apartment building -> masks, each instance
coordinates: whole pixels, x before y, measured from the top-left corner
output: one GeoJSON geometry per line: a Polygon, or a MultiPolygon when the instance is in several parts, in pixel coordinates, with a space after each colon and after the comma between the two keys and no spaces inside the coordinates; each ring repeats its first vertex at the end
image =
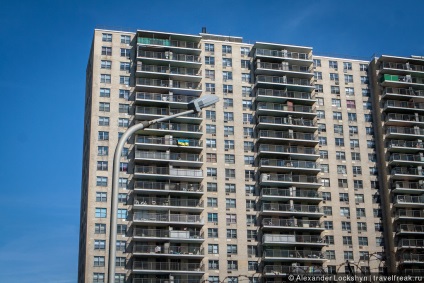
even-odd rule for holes
{"type": "Polygon", "coordinates": [[[313,55],[311,47],[259,42],[247,44],[240,38],[202,33],[195,35],[139,30],[135,32],[95,30],[87,71],[81,210],[81,229],[78,282],[107,282],[107,271],[113,153],[120,137],[131,125],[184,111],[190,101],[204,94],[215,94],[221,101],[197,114],[191,114],[156,124],[139,132],[127,141],[120,162],[117,251],[115,282],[151,283],[216,282],[283,282],[289,274],[329,274],[351,272],[376,273],[399,269],[405,272],[421,273],[424,259],[419,250],[423,248],[422,207],[421,162],[422,158],[420,112],[424,59],[382,56],[373,62],[313,55]]]}

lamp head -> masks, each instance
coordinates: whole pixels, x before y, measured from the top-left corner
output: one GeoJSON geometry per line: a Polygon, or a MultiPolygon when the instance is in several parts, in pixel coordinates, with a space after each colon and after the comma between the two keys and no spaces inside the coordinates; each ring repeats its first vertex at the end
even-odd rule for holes
{"type": "Polygon", "coordinates": [[[188,109],[192,110],[196,113],[200,112],[202,108],[208,107],[214,104],[219,101],[219,98],[217,96],[213,95],[205,95],[203,96],[198,98],[188,103],[188,109]]]}

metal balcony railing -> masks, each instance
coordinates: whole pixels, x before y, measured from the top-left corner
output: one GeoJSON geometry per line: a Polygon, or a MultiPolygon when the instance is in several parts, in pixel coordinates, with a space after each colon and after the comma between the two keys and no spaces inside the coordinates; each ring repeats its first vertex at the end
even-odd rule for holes
{"type": "Polygon", "coordinates": [[[260,144],[259,148],[259,152],[263,151],[274,152],[301,154],[314,154],[314,155],[318,154],[318,150],[312,147],[308,147],[290,146],[280,145],[264,144],[260,144]]]}
{"type": "Polygon", "coordinates": [[[405,114],[389,113],[386,117],[386,122],[392,120],[408,121],[415,122],[424,122],[424,117],[422,116],[405,114]]]}
{"type": "Polygon", "coordinates": [[[180,230],[172,230],[150,229],[144,229],[135,227],[133,230],[133,236],[145,237],[164,238],[168,238],[189,239],[203,239],[203,235],[200,231],[180,230]]]}
{"type": "MultiPolygon", "coordinates": [[[[133,278],[132,281],[132,283],[169,283],[171,282],[170,279],[166,279],[148,278],[133,278]]],[[[173,281],[173,283],[197,283],[201,282],[201,278],[193,279],[186,279],[174,278],[173,281]]]]}
{"type": "Polygon", "coordinates": [[[409,189],[424,189],[424,184],[420,184],[419,182],[415,182],[401,181],[395,181],[397,182],[393,182],[393,187],[394,189],[398,188],[409,189]]]}
{"type": "Polygon", "coordinates": [[[158,79],[142,78],[137,78],[136,80],[136,84],[138,85],[142,85],[155,86],[162,87],[177,88],[186,89],[201,90],[201,84],[192,82],[181,81],[163,80],[158,79]]]}
{"type": "Polygon", "coordinates": [[[145,197],[138,197],[138,196],[134,198],[134,204],[137,205],[155,205],[166,206],[187,207],[203,207],[203,202],[198,199],[189,199],[171,198],[167,198],[145,197]]]}
{"type": "Polygon", "coordinates": [[[275,196],[292,197],[317,198],[321,198],[322,194],[319,192],[315,190],[307,190],[297,189],[294,191],[289,189],[273,188],[262,188],[261,191],[261,195],[264,196],[275,196]]]}
{"type": "Polygon", "coordinates": [[[411,232],[424,233],[424,225],[406,224],[399,224],[397,230],[397,232],[411,232]]]}
{"type": "Polygon", "coordinates": [[[135,154],[135,158],[154,159],[168,160],[181,161],[185,161],[202,162],[202,156],[198,154],[178,153],[155,152],[148,151],[136,151],[135,154]]]}
{"type": "Polygon", "coordinates": [[[162,137],[142,136],[137,136],[136,139],[136,143],[152,144],[167,145],[179,145],[178,141],[184,140],[184,146],[198,147],[202,147],[202,142],[201,140],[193,139],[189,139],[169,138],[162,137]]]}
{"type": "Polygon", "coordinates": [[[306,205],[294,204],[292,205],[288,204],[270,203],[263,203],[262,206],[262,211],[268,210],[286,212],[292,212],[313,213],[322,213],[322,208],[316,205],[306,205]]]}
{"type": "Polygon", "coordinates": [[[393,169],[392,167],[391,173],[392,175],[397,174],[413,175],[417,175],[422,176],[424,171],[420,170],[416,169],[418,168],[399,167],[394,167],[393,169]]]}
{"type": "Polygon", "coordinates": [[[390,94],[406,95],[411,96],[424,96],[424,90],[415,90],[411,88],[406,89],[404,88],[397,88],[387,87],[384,89],[384,93],[385,95],[390,94]]]}
{"type": "Polygon", "coordinates": [[[264,181],[271,181],[288,182],[292,182],[311,183],[318,183],[319,181],[317,177],[316,176],[304,175],[281,174],[268,174],[264,173],[262,174],[261,175],[261,180],[264,181]]]}
{"type": "Polygon", "coordinates": [[[419,148],[423,148],[423,142],[414,141],[398,140],[391,140],[387,143],[387,147],[402,147],[419,148]]]}
{"type": "Polygon", "coordinates": [[[203,187],[198,183],[174,183],[162,182],[140,181],[135,181],[134,185],[134,189],[158,190],[182,191],[195,192],[201,192],[203,191],[203,187]]]}
{"type": "Polygon", "coordinates": [[[402,195],[397,195],[395,198],[395,202],[398,203],[409,203],[424,204],[424,197],[420,196],[402,195]]]}
{"type": "Polygon", "coordinates": [[[280,234],[264,234],[263,237],[263,242],[270,243],[286,242],[291,243],[325,243],[325,241],[321,236],[315,235],[302,235],[280,234]]]}
{"type": "Polygon", "coordinates": [[[265,265],[263,271],[264,273],[281,274],[327,274],[327,269],[323,267],[315,266],[297,266],[299,265],[294,266],[274,265],[265,265]]]}
{"type": "Polygon", "coordinates": [[[187,41],[176,40],[164,39],[151,38],[143,37],[139,37],[137,38],[137,42],[138,44],[147,45],[157,45],[168,46],[185,48],[196,49],[200,49],[200,47],[199,43],[195,42],[187,41]]]}
{"type": "Polygon", "coordinates": [[[190,177],[201,177],[204,175],[203,174],[202,170],[201,170],[180,169],[165,167],[143,166],[135,166],[134,173],[149,174],[169,175],[173,176],[190,177]]]}
{"type": "Polygon", "coordinates": [[[195,76],[199,76],[202,74],[201,73],[200,69],[192,68],[174,67],[155,65],[150,65],[138,63],[137,66],[137,71],[154,72],[171,74],[184,75],[195,76]]]}
{"type": "Polygon", "coordinates": [[[385,75],[382,77],[382,81],[395,82],[402,82],[411,83],[422,84],[424,83],[424,79],[423,79],[419,77],[415,77],[408,75],[404,76],[394,75],[385,75]]]}
{"type": "Polygon", "coordinates": [[[257,64],[257,68],[269,69],[276,70],[287,71],[296,72],[311,73],[312,69],[312,67],[304,66],[293,65],[274,63],[262,62],[258,62],[257,64]]]}
{"type": "Polygon", "coordinates": [[[134,213],[133,220],[136,221],[148,221],[165,222],[186,223],[203,223],[202,219],[199,215],[195,215],[173,214],[165,214],[147,213],[143,211],[137,211],[134,213]]]}
{"type": "Polygon", "coordinates": [[[407,154],[403,154],[395,153],[390,155],[390,161],[398,161],[396,160],[403,161],[415,161],[417,162],[424,161],[424,157],[419,155],[407,154]]]}
{"type": "Polygon", "coordinates": [[[398,247],[424,247],[424,240],[422,239],[400,239],[400,241],[398,243],[398,247]]]}
{"type": "Polygon", "coordinates": [[[318,143],[317,136],[317,135],[313,133],[291,132],[287,131],[278,131],[264,130],[260,130],[258,133],[258,137],[265,138],[269,137],[272,138],[276,138],[293,139],[302,140],[317,141],[318,143]]]}
{"type": "MultiPolygon", "coordinates": [[[[187,111],[186,109],[168,108],[147,107],[142,106],[137,106],[136,109],[136,114],[142,114],[161,115],[172,115],[187,111]]],[[[191,113],[193,114],[188,114],[181,116],[184,117],[199,118],[201,117],[200,113],[191,113]]]]}
{"type": "Polygon", "coordinates": [[[162,52],[146,51],[139,48],[138,51],[138,57],[152,58],[157,59],[171,60],[175,61],[190,62],[199,63],[200,61],[200,57],[196,55],[185,54],[181,54],[172,52],[162,52]]]}
{"type": "Polygon", "coordinates": [[[315,111],[315,107],[310,106],[298,105],[291,105],[275,103],[271,103],[259,102],[257,105],[257,110],[277,110],[284,111],[299,112],[303,112],[310,113],[315,111]]]}
{"type": "Polygon", "coordinates": [[[316,127],[316,120],[305,119],[303,118],[282,117],[263,116],[259,116],[258,119],[258,123],[266,123],[280,125],[295,125],[299,126],[316,127]]]}
{"type": "Polygon", "coordinates": [[[284,97],[288,98],[305,99],[313,99],[313,94],[308,92],[304,92],[288,91],[282,90],[270,89],[258,88],[256,92],[256,96],[265,96],[284,97]]]}
{"type": "Polygon", "coordinates": [[[325,259],[325,258],[324,254],[320,251],[313,251],[295,250],[265,249],[263,253],[264,258],[265,257],[280,257],[295,258],[316,259],[325,259]]]}
{"type": "Polygon", "coordinates": [[[290,167],[302,169],[320,169],[320,165],[318,163],[310,161],[287,160],[275,159],[271,159],[261,158],[260,161],[260,165],[263,166],[267,166],[286,167],[290,167]]]}
{"type": "Polygon", "coordinates": [[[133,265],[133,269],[146,270],[168,271],[203,271],[203,266],[199,263],[184,263],[162,262],[146,262],[134,261],[133,265]]]}
{"type": "Polygon", "coordinates": [[[424,66],[422,65],[418,65],[406,63],[385,62],[384,62],[382,62],[381,67],[382,68],[387,68],[403,70],[408,70],[413,71],[424,72],[424,66]]]}
{"type": "Polygon", "coordinates": [[[396,212],[396,216],[399,217],[403,217],[420,218],[424,218],[424,211],[420,210],[413,210],[397,209],[396,212]]]}
{"type": "Polygon", "coordinates": [[[311,60],[312,56],[307,53],[303,53],[287,51],[276,50],[262,49],[256,49],[255,52],[255,56],[261,55],[264,56],[268,56],[286,58],[298,59],[307,60],[311,60]]]}
{"type": "Polygon", "coordinates": [[[133,247],[133,252],[136,253],[144,253],[165,254],[174,254],[195,255],[203,255],[204,253],[203,249],[200,247],[194,247],[185,245],[181,246],[172,245],[168,247],[167,247],[160,245],[149,245],[135,244],[133,247]]]}
{"type": "Polygon", "coordinates": [[[419,103],[411,101],[406,101],[390,100],[386,100],[384,103],[384,107],[393,107],[406,108],[422,110],[424,109],[424,103],[419,103]]]}
{"type": "Polygon", "coordinates": [[[386,130],[386,134],[401,134],[418,135],[424,135],[424,129],[418,128],[397,127],[396,127],[387,127],[386,130]]]}
{"type": "Polygon", "coordinates": [[[424,269],[403,269],[405,270],[401,273],[407,275],[424,276],[424,269]]]}
{"type": "Polygon", "coordinates": [[[283,227],[296,227],[317,228],[323,228],[322,223],[319,222],[321,221],[316,220],[312,220],[292,219],[281,219],[267,218],[263,218],[262,223],[262,225],[266,226],[283,227]]]}
{"type": "Polygon", "coordinates": [[[193,96],[179,95],[164,94],[158,93],[136,92],[136,99],[139,100],[151,100],[169,102],[187,103],[197,98],[197,97],[193,96]]]}
{"type": "Polygon", "coordinates": [[[268,76],[259,75],[255,77],[257,82],[275,83],[282,84],[299,85],[308,86],[312,86],[311,82],[312,81],[308,79],[294,78],[288,77],[268,76]]]}
{"type": "Polygon", "coordinates": [[[166,130],[175,131],[194,132],[201,132],[201,127],[197,125],[189,124],[169,123],[164,122],[160,122],[150,126],[149,129],[155,129],[166,130]]]}
{"type": "Polygon", "coordinates": [[[400,256],[400,260],[403,262],[424,262],[424,254],[418,254],[408,253],[404,253],[400,256]]]}

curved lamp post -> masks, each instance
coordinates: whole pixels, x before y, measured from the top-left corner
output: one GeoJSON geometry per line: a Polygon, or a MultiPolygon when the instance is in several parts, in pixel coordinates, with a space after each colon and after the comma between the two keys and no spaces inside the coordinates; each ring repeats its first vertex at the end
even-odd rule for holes
{"type": "Polygon", "coordinates": [[[117,227],[118,190],[120,162],[123,147],[128,139],[137,131],[145,129],[154,124],[172,119],[181,116],[194,113],[198,113],[203,108],[213,105],[220,100],[219,98],[213,95],[205,95],[188,103],[188,108],[189,110],[176,114],[149,121],[144,121],[129,128],[126,131],[120,139],[114,153],[113,166],[112,185],[111,208],[110,226],[109,229],[110,233],[109,240],[108,278],[106,282],[113,283],[115,278],[116,258],[116,249],[117,227]]]}

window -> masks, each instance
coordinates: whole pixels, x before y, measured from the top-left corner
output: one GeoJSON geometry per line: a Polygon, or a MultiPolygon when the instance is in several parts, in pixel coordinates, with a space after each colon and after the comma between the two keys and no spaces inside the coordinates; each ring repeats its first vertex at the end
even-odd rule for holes
{"type": "Polygon", "coordinates": [[[323,85],[321,84],[315,84],[315,92],[319,93],[323,93],[323,85]]]}
{"type": "Polygon", "coordinates": [[[360,64],[360,71],[367,71],[368,69],[368,65],[364,64],[360,64]]]}
{"type": "Polygon", "coordinates": [[[247,151],[253,151],[254,147],[254,143],[250,141],[244,141],[243,146],[244,144],[244,150],[247,151]]]}
{"type": "Polygon", "coordinates": [[[211,283],[218,283],[220,282],[219,277],[220,276],[209,276],[208,278],[208,282],[211,283]]]}
{"type": "Polygon", "coordinates": [[[361,166],[353,166],[352,168],[353,174],[360,175],[362,174],[362,171],[361,166]]]}
{"type": "Polygon", "coordinates": [[[247,96],[251,96],[252,95],[252,91],[251,87],[243,86],[242,87],[242,95],[243,97],[247,96]]]}
{"type": "Polygon", "coordinates": [[[227,178],[234,179],[235,177],[235,169],[225,169],[225,178],[227,178]]]}
{"type": "Polygon", "coordinates": [[[379,232],[383,231],[383,227],[381,223],[375,223],[374,226],[374,230],[378,232],[379,232]]]}
{"type": "Polygon", "coordinates": [[[218,238],[218,228],[208,228],[208,238],[218,238]]]}
{"type": "MultiPolygon", "coordinates": [[[[125,274],[115,274],[115,282],[113,283],[125,283],[125,274]]],[[[126,265],[121,265],[124,266],[126,265]]]]}
{"type": "Polygon", "coordinates": [[[344,138],[335,138],[335,145],[338,146],[344,146],[344,138]]]}
{"type": "Polygon", "coordinates": [[[363,102],[363,109],[366,110],[372,110],[372,103],[370,102],[363,102]]]}
{"type": "Polygon", "coordinates": [[[209,260],[208,263],[208,269],[213,270],[219,270],[219,260],[209,260]]]}
{"type": "Polygon", "coordinates": [[[253,115],[248,113],[243,113],[243,123],[248,123],[252,124],[253,122],[253,115]]]}
{"type": "Polygon", "coordinates": [[[356,152],[351,152],[352,160],[356,160],[357,161],[361,160],[360,153],[356,152]]]}
{"type": "Polygon", "coordinates": [[[109,47],[102,46],[102,48],[101,55],[110,56],[112,55],[112,49],[113,48],[109,47]]]}
{"type": "Polygon", "coordinates": [[[101,74],[100,77],[100,82],[103,83],[111,83],[111,75],[107,74],[101,74]]]}
{"type": "Polygon", "coordinates": [[[317,116],[317,118],[325,118],[325,111],[321,110],[317,110],[316,112],[317,116]]]}
{"type": "Polygon", "coordinates": [[[129,119],[125,118],[118,118],[118,126],[121,127],[128,127],[129,125],[129,119]]]}
{"type": "Polygon", "coordinates": [[[94,243],[94,250],[105,250],[106,242],[105,240],[95,240],[94,243]]]}
{"type": "Polygon", "coordinates": [[[353,83],[353,75],[349,75],[346,74],[344,75],[345,83],[353,83]]]}
{"type": "Polygon", "coordinates": [[[348,184],[347,179],[338,179],[338,187],[341,188],[347,188],[348,186],[348,184]]]}
{"type": "Polygon", "coordinates": [[[355,113],[348,113],[348,121],[357,121],[357,114],[355,113]]]}
{"type": "Polygon", "coordinates": [[[212,52],[214,52],[214,44],[209,43],[205,43],[205,51],[212,52]]]}
{"type": "Polygon", "coordinates": [[[363,181],[361,180],[354,180],[354,188],[357,189],[362,189],[363,187],[363,181]]]}
{"type": "Polygon", "coordinates": [[[337,173],[340,174],[347,174],[346,166],[344,165],[337,165],[337,173]]]}
{"type": "Polygon", "coordinates": [[[251,271],[257,271],[258,269],[258,262],[256,261],[248,261],[248,270],[251,271]]]}
{"type": "Polygon", "coordinates": [[[208,110],[206,110],[206,119],[210,119],[215,120],[216,118],[216,111],[208,110]]]}
{"type": "Polygon", "coordinates": [[[370,97],[371,94],[369,89],[362,89],[362,96],[366,97],[370,97]]]}
{"type": "Polygon", "coordinates": [[[95,232],[93,233],[98,234],[105,234],[106,232],[106,224],[96,223],[95,224],[95,232]]]}
{"type": "Polygon", "coordinates": [[[232,121],[234,120],[234,116],[233,112],[224,112],[224,121],[232,121]]]}
{"type": "Polygon", "coordinates": [[[240,51],[242,56],[248,56],[250,51],[251,50],[247,47],[240,47],[240,51]]]}
{"type": "Polygon", "coordinates": [[[366,130],[366,134],[369,135],[373,135],[374,133],[373,128],[371,127],[367,127],[365,128],[366,130]]]}
{"type": "Polygon", "coordinates": [[[246,138],[247,137],[253,138],[254,136],[254,132],[253,128],[247,127],[243,127],[243,134],[246,138]]]}
{"type": "Polygon", "coordinates": [[[378,237],[374,238],[376,239],[376,246],[384,246],[384,241],[382,237],[378,237]]]}
{"type": "Polygon", "coordinates": [[[107,60],[101,60],[101,69],[111,69],[111,66],[112,62],[107,60]]]}
{"type": "Polygon", "coordinates": [[[129,112],[129,105],[127,104],[119,104],[119,113],[123,113],[128,114],[129,112]]]}
{"type": "Polygon", "coordinates": [[[126,235],[127,229],[127,225],[123,224],[118,224],[117,227],[117,234],[120,235],[126,235]]]}
{"type": "Polygon", "coordinates": [[[208,79],[214,80],[215,78],[215,71],[213,70],[207,70],[206,68],[205,73],[205,78],[210,78],[208,79]]]}
{"type": "Polygon", "coordinates": [[[216,177],[217,175],[217,169],[215,168],[208,167],[207,170],[207,176],[209,176],[216,177]]]}
{"type": "Polygon", "coordinates": [[[108,118],[110,117],[104,117],[100,116],[99,119],[99,123],[98,121],[99,126],[109,126],[110,119],[108,118]]]}
{"type": "Polygon", "coordinates": [[[256,205],[254,200],[246,200],[246,209],[255,209],[256,205]]]}
{"type": "Polygon", "coordinates": [[[128,168],[128,163],[124,162],[120,162],[120,172],[127,172],[128,168]]]}
{"type": "Polygon", "coordinates": [[[106,202],[107,200],[107,193],[105,192],[96,192],[96,202],[106,202]]]}
{"type": "Polygon", "coordinates": [[[127,35],[121,35],[121,43],[128,44],[130,44],[131,40],[131,36],[127,35]]]}
{"type": "Polygon", "coordinates": [[[227,197],[226,202],[226,208],[236,208],[236,199],[228,199],[227,197]]]}
{"type": "Polygon", "coordinates": [[[233,93],[233,85],[228,85],[224,84],[223,87],[223,93],[233,93]]]}
{"type": "Polygon", "coordinates": [[[218,207],[218,205],[217,198],[213,198],[209,197],[207,199],[207,206],[210,207],[218,207]]]}
{"type": "Polygon", "coordinates": [[[328,235],[326,236],[325,237],[325,241],[327,244],[334,245],[334,236],[332,235],[328,235]]]}
{"type": "Polygon", "coordinates": [[[206,124],[206,133],[209,134],[216,134],[216,125],[210,124],[206,124]]]}
{"type": "Polygon", "coordinates": [[[106,33],[102,33],[102,41],[105,42],[112,42],[112,34],[106,33]]]}
{"type": "Polygon", "coordinates": [[[208,153],[207,152],[206,157],[207,162],[216,163],[217,161],[217,154],[213,153],[208,153]]]}
{"type": "Polygon", "coordinates": [[[226,223],[229,224],[236,224],[237,222],[237,218],[236,214],[226,214],[226,223]]]}
{"type": "Polygon", "coordinates": [[[224,98],[223,103],[225,108],[226,107],[233,107],[233,99],[231,98],[224,98]]]}
{"type": "Polygon", "coordinates": [[[359,246],[368,246],[368,237],[358,237],[358,240],[359,246]]]}
{"type": "Polygon", "coordinates": [[[120,76],[120,84],[127,85],[127,87],[130,83],[130,77],[128,76],[120,76]]]}
{"type": "Polygon", "coordinates": [[[350,216],[350,212],[349,207],[341,207],[340,210],[340,216],[348,217],[350,216]]]}
{"type": "Polygon", "coordinates": [[[125,209],[118,209],[117,214],[117,218],[120,219],[126,219],[127,217],[127,210],[125,209]]]}
{"type": "Polygon", "coordinates": [[[343,221],[341,222],[342,230],[343,231],[351,231],[351,222],[347,221],[343,221]]]}
{"type": "Polygon", "coordinates": [[[248,60],[241,60],[241,68],[250,69],[250,61],[248,60]]]}
{"type": "Polygon", "coordinates": [[[331,201],[331,192],[322,192],[322,196],[323,200],[327,201],[331,201]]]}
{"type": "Polygon", "coordinates": [[[361,81],[361,84],[368,84],[369,82],[368,77],[366,76],[362,76],[360,77],[361,81]]]}
{"type": "Polygon", "coordinates": [[[98,218],[106,218],[107,210],[106,208],[95,208],[95,217],[98,218]]]}
{"type": "Polygon", "coordinates": [[[331,86],[331,94],[340,94],[340,90],[339,86],[331,86]]]}
{"type": "Polygon", "coordinates": [[[373,121],[372,116],[371,114],[364,114],[365,123],[366,122],[372,122],[373,121]]]}
{"type": "Polygon", "coordinates": [[[230,71],[225,71],[221,72],[223,73],[223,79],[224,81],[231,80],[233,79],[232,72],[230,71]]]}
{"type": "Polygon", "coordinates": [[[231,54],[232,52],[232,47],[228,45],[222,45],[222,53],[225,54],[231,54]]]}
{"type": "Polygon", "coordinates": [[[352,95],[353,97],[354,93],[354,88],[350,87],[345,87],[345,93],[347,96],[352,95]]]}
{"type": "Polygon", "coordinates": [[[365,251],[360,251],[359,254],[360,260],[363,261],[367,261],[369,258],[369,252],[365,251]]]}
{"type": "Polygon", "coordinates": [[[234,126],[224,126],[224,135],[234,135],[234,126]]]}
{"type": "Polygon", "coordinates": [[[208,244],[208,254],[218,254],[219,252],[218,244],[208,244]]]}
{"type": "Polygon", "coordinates": [[[369,167],[369,171],[370,175],[378,175],[378,172],[377,167],[369,167]]]}
{"type": "Polygon", "coordinates": [[[345,153],[346,152],[340,151],[336,151],[336,159],[339,160],[346,160],[345,153]]]}
{"type": "Polygon", "coordinates": [[[207,191],[210,192],[217,192],[217,183],[212,183],[208,182],[207,185],[207,191]]]}
{"type": "Polygon", "coordinates": [[[128,62],[120,62],[120,71],[130,71],[130,63],[128,62]]]}
{"type": "Polygon", "coordinates": [[[359,222],[358,221],[357,226],[358,231],[367,231],[367,226],[366,222],[359,222]]]}
{"type": "Polygon", "coordinates": [[[119,267],[124,267],[126,264],[126,258],[124,257],[116,257],[115,262],[116,266],[119,267]]]}
{"type": "Polygon", "coordinates": [[[108,88],[100,88],[100,97],[110,97],[110,89],[108,88]]]}
{"type": "Polygon", "coordinates": [[[218,214],[216,213],[208,213],[208,222],[218,222],[218,214]]]}
{"type": "Polygon", "coordinates": [[[319,145],[327,145],[327,138],[325,137],[318,137],[319,141],[319,145]]]}
{"type": "Polygon", "coordinates": [[[213,94],[215,93],[215,84],[213,83],[207,83],[205,84],[206,88],[206,92],[209,92],[213,94]]]}
{"type": "Polygon", "coordinates": [[[96,181],[96,185],[99,186],[107,186],[107,181],[108,181],[107,177],[97,177],[96,181]]]}
{"type": "Polygon", "coordinates": [[[242,73],[241,80],[242,78],[242,82],[246,82],[250,83],[251,77],[249,73],[242,73]]]}
{"type": "Polygon", "coordinates": [[[314,67],[321,67],[321,60],[319,59],[313,59],[313,63],[314,67]]]}
{"type": "MultiPolygon", "coordinates": [[[[346,104],[348,109],[355,109],[356,107],[355,100],[346,100],[346,104]]],[[[348,114],[350,114],[349,112],[348,114]]]]}
{"type": "Polygon", "coordinates": [[[330,73],[330,80],[338,82],[339,80],[339,75],[336,73],[330,73]]]}
{"type": "Polygon", "coordinates": [[[121,203],[126,204],[127,202],[127,194],[123,193],[119,193],[118,196],[118,202],[121,203]]]}
{"type": "Polygon", "coordinates": [[[235,193],[236,191],[236,185],[231,183],[225,183],[225,192],[228,193],[235,193]]]}
{"type": "Polygon", "coordinates": [[[330,179],[326,178],[321,178],[321,180],[322,186],[326,187],[330,187],[330,179]]]}
{"type": "MultiPolygon", "coordinates": [[[[237,245],[227,245],[227,254],[237,254],[237,245]]],[[[228,229],[227,232],[228,234],[228,229]]],[[[232,230],[231,228],[230,230],[232,230]]]]}
{"type": "Polygon", "coordinates": [[[336,120],[342,120],[342,113],[340,112],[333,112],[333,119],[336,120]]]}
{"type": "Polygon", "coordinates": [[[371,162],[376,162],[377,160],[376,154],[372,153],[369,153],[368,156],[368,160],[371,162]]]}
{"type": "Polygon", "coordinates": [[[231,67],[232,65],[232,59],[230,58],[222,58],[222,63],[223,67],[231,67]]]}
{"type": "Polygon", "coordinates": [[[120,56],[123,57],[130,58],[131,54],[131,49],[121,48],[120,51],[120,56]]]}
{"type": "Polygon", "coordinates": [[[330,59],[329,63],[329,67],[337,70],[338,69],[338,65],[337,61],[331,61],[330,59]]]}
{"type": "Polygon", "coordinates": [[[344,260],[352,260],[354,259],[353,254],[353,252],[351,251],[344,251],[344,260]]]}
{"type": "Polygon", "coordinates": [[[332,102],[332,106],[339,107],[341,107],[341,100],[339,99],[334,99],[333,97],[332,102]]]}
{"type": "Polygon", "coordinates": [[[249,224],[255,224],[256,222],[256,215],[248,215],[250,214],[246,215],[247,219],[246,217],[246,223],[249,224]]]}
{"type": "Polygon", "coordinates": [[[327,164],[321,164],[321,172],[324,173],[329,173],[329,165],[327,164]]]}
{"type": "Polygon", "coordinates": [[[255,189],[254,185],[245,185],[245,193],[249,194],[253,194],[255,193],[255,189]]]}
{"type": "Polygon", "coordinates": [[[330,206],[324,206],[323,209],[324,215],[326,215],[331,216],[332,214],[332,207],[330,206]]]}
{"type": "Polygon", "coordinates": [[[343,245],[352,245],[352,237],[350,236],[343,236],[343,245]]]}
{"type": "Polygon", "coordinates": [[[206,139],[206,148],[216,148],[216,139],[206,139]]]}
{"type": "Polygon", "coordinates": [[[128,100],[130,95],[130,94],[129,90],[125,90],[121,89],[119,91],[119,98],[122,98],[128,100]]]}
{"type": "Polygon", "coordinates": [[[257,236],[257,231],[255,230],[247,230],[247,239],[251,239],[256,240],[257,236]]]}
{"type": "Polygon", "coordinates": [[[104,273],[93,273],[93,283],[102,283],[106,282],[104,281],[105,277],[104,278],[104,273]]]}
{"type": "Polygon", "coordinates": [[[227,149],[234,149],[235,146],[234,141],[235,140],[224,140],[224,148],[227,149]]]}
{"type": "Polygon", "coordinates": [[[333,221],[324,221],[324,228],[328,230],[333,230],[333,221]]]}
{"type": "Polygon", "coordinates": [[[351,139],[350,142],[350,146],[353,150],[353,148],[358,148],[359,146],[359,140],[357,139],[351,139]]]}
{"type": "Polygon", "coordinates": [[[105,266],[105,257],[103,256],[94,256],[94,266],[97,267],[101,267],[105,266]]]}
{"type": "MultiPolygon", "coordinates": [[[[99,105],[99,111],[108,112],[110,112],[110,103],[102,102],[100,102],[99,105]]],[[[107,119],[107,125],[105,126],[109,125],[109,118],[105,117],[101,117],[105,119],[102,121],[104,124],[107,119]]],[[[99,121],[99,125],[101,125],[100,122],[100,118],[99,121]]]]}
{"type": "Polygon", "coordinates": [[[343,125],[336,125],[335,123],[334,128],[334,133],[341,134],[343,134],[343,125]]]}
{"type": "Polygon", "coordinates": [[[315,71],[314,74],[314,79],[317,80],[322,80],[322,72],[315,71]]]}
{"type": "Polygon", "coordinates": [[[319,154],[321,159],[328,159],[328,151],[326,150],[319,150],[319,154]]]}
{"type": "Polygon", "coordinates": [[[334,260],[336,259],[335,252],[334,250],[327,250],[325,251],[326,255],[326,258],[330,260],[334,260]]]}
{"type": "Polygon", "coordinates": [[[128,185],[128,178],[119,178],[118,183],[119,188],[123,188],[126,189],[128,185]]]}
{"type": "Polygon", "coordinates": [[[365,208],[356,208],[356,216],[359,217],[364,217],[366,216],[365,212],[365,208]]]}
{"type": "Polygon", "coordinates": [[[107,156],[108,154],[108,146],[98,146],[98,156],[107,156]]]}
{"type": "Polygon", "coordinates": [[[215,58],[212,56],[205,56],[205,64],[208,65],[213,65],[211,66],[215,65],[215,58]]]}
{"type": "Polygon", "coordinates": [[[348,62],[343,62],[343,66],[344,70],[352,70],[352,63],[348,62]]]}

